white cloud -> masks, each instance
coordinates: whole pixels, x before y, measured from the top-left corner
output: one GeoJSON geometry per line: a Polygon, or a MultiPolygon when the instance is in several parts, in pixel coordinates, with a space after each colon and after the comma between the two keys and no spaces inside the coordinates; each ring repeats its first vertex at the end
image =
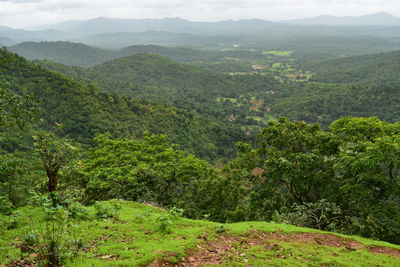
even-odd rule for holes
{"type": "Polygon", "coordinates": [[[362,15],[382,11],[389,12],[400,16],[400,1],[396,0],[112,0],[9,0],[0,0],[0,25],[21,27],[58,22],[64,20],[93,18],[101,16],[110,17],[135,18],[143,18],[180,17],[191,20],[204,21],[216,21],[230,19],[259,18],[270,20],[276,20],[306,17],[324,14],[337,15],[362,15]]]}

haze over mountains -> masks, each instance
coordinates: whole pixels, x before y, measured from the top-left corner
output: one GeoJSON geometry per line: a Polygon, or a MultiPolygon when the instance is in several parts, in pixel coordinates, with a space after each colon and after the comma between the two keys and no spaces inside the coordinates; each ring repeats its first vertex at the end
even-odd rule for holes
{"type": "Polygon", "coordinates": [[[238,20],[231,20],[216,22],[198,22],[190,21],[179,18],[147,19],[124,19],[100,17],[93,19],[77,21],[67,21],[55,24],[32,27],[25,29],[13,29],[8,27],[0,26],[0,45],[7,45],[27,41],[67,41],[82,42],[87,44],[111,48],[121,48],[125,46],[136,44],[154,44],[170,46],[184,46],[195,47],[199,43],[203,46],[214,46],[221,44],[226,46],[241,45],[246,45],[254,39],[261,42],[275,38],[291,38],[300,34],[311,36],[330,36],[334,35],[347,36],[361,35],[390,37],[397,36],[400,25],[400,18],[387,13],[378,13],[359,17],[344,17],[322,16],[312,18],[274,22],[260,19],[238,20]]]}
{"type": "Polygon", "coordinates": [[[286,23],[302,25],[319,25],[342,26],[400,26],[400,18],[388,13],[384,12],[380,12],[376,13],[358,17],[352,16],[333,16],[325,15],[314,17],[301,19],[289,20],[285,20],[280,22],[286,23]]]}

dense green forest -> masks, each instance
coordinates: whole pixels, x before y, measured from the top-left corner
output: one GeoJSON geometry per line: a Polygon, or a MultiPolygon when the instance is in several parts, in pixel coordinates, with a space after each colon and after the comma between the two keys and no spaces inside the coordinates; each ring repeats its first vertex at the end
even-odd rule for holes
{"type": "MultiPolygon", "coordinates": [[[[339,49],[334,51],[328,46],[311,56],[306,48],[272,50],[268,49],[228,50],[197,50],[186,48],[164,48],[156,46],[133,46],[117,51],[107,51],[71,43],[58,42],[54,43],[26,43],[19,46],[25,52],[37,46],[39,50],[30,50],[31,57],[48,59],[32,62],[3,48],[0,54],[0,222],[4,237],[0,242],[3,247],[18,233],[17,245],[0,251],[0,260],[18,266],[18,258],[33,264],[51,265],[74,264],[74,257],[85,257],[91,253],[105,261],[117,255],[123,260],[121,252],[92,252],[91,248],[108,239],[102,233],[100,239],[77,239],[74,230],[77,224],[100,231],[130,223],[151,227],[136,234],[173,242],[191,242],[194,247],[193,239],[208,241],[206,233],[229,237],[228,223],[252,221],[235,227],[247,227],[255,221],[272,222],[284,233],[287,229],[283,223],[343,234],[355,235],[400,244],[400,103],[397,52],[341,58],[339,49]],[[214,222],[192,222],[207,228],[201,237],[198,229],[191,229],[197,234],[177,236],[171,231],[179,226],[187,226],[188,221],[179,217],[214,222]],[[131,202],[145,203],[167,210],[156,216],[152,210],[131,202]],[[45,227],[39,229],[29,225],[27,215],[33,212],[41,216],[29,220],[45,227]],[[48,52],[44,58],[40,55],[48,45],[48,52]],[[6,258],[9,251],[15,258],[6,258]]],[[[139,264],[150,264],[156,252],[143,249],[135,252],[147,258],[139,264]]],[[[135,249],[148,239],[141,237],[135,249]]],[[[186,261],[175,258],[171,262],[186,261]]],[[[367,48],[373,50],[374,42],[367,48]]]]}
{"type": "MultiPolygon", "coordinates": [[[[186,64],[180,64],[163,57],[145,54],[139,54],[114,60],[89,68],[70,67],[46,61],[37,62],[42,66],[88,84],[93,83],[104,91],[172,104],[186,110],[195,110],[200,114],[204,114],[227,121],[234,118],[233,123],[241,126],[251,132],[258,130],[271,118],[286,116],[293,120],[302,120],[312,123],[320,123],[326,130],[331,122],[344,116],[376,116],[391,123],[400,120],[399,105],[399,84],[395,75],[396,69],[395,51],[391,53],[345,58],[333,62],[358,62],[354,69],[347,65],[338,64],[338,73],[326,72],[335,66],[331,60],[314,65],[302,65],[298,62],[289,64],[289,57],[273,55],[273,60],[278,61],[275,67],[245,75],[236,72],[229,76],[199,69],[186,64]],[[380,66],[381,74],[368,75],[376,66],[380,66]],[[373,58],[363,65],[360,61],[365,58],[373,58]],[[323,77],[329,77],[329,83],[324,82],[323,77]],[[301,75],[310,76],[309,80],[303,79],[301,75]],[[300,67],[309,68],[308,74],[306,69],[300,71],[300,67]],[[346,82],[347,77],[357,77],[346,82]]],[[[278,54],[277,50],[268,52],[278,54]]]]}
{"type": "Polygon", "coordinates": [[[357,56],[325,61],[310,66],[311,69],[317,73],[312,79],[314,81],[328,83],[360,83],[380,81],[399,81],[397,74],[399,71],[399,66],[400,52],[397,51],[377,54],[357,56]]]}
{"type": "Polygon", "coordinates": [[[194,113],[181,110],[167,105],[150,102],[112,94],[101,93],[95,86],[84,86],[66,77],[48,71],[9,52],[1,50],[1,77],[5,84],[12,92],[20,94],[33,94],[37,99],[41,99],[40,106],[44,126],[48,128],[56,122],[64,124],[63,131],[64,135],[84,144],[91,144],[93,137],[100,133],[108,132],[115,136],[141,136],[144,131],[158,134],[162,133],[167,134],[171,140],[179,144],[185,149],[207,160],[214,160],[221,157],[228,157],[234,155],[236,141],[247,139],[244,133],[238,128],[228,122],[219,121],[204,117],[200,117],[194,113]]]}

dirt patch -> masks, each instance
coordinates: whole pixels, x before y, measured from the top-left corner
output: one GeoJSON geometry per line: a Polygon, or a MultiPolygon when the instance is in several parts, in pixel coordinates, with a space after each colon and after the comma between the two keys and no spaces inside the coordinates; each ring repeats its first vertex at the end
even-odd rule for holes
{"type": "Polygon", "coordinates": [[[397,257],[400,257],[400,250],[394,248],[388,247],[374,246],[370,246],[369,249],[369,251],[373,253],[377,253],[384,254],[397,257]]]}
{"type": "MultiPolygon", "coordinates": [[[[29,267],[38,266],[30,259],[23,258],[21,259],[15,259],[10,262],[7,266],[8,267],[29,267]]],[[[7,265],[0,264],[0,267],[6,266],[7,265]]]]}
{"type": "Polygon", "coordinates": [[[327,246],[334,247],[345,247],[350,250],[357,250],[366,247],[361,243],[354,240],[345,239],[335,235],[331,234],[302,233],[285,234],[279,233],[259,233],[258,235],[262,235],[264,240],[273,240],[287,242],[294,242],[307,243],[327,246]]]}
{"type": "MultiPolygon", "coordinates": [[[[240,252],[239,250],[243,251],[252,247],[262,245],[267,250],[274,250],[280,247],[277,243],[303,243],[334,247],[344,247],[351,251],[362,249],[367,247],[365,245],[357,241],[340,237],[333,234],[305,233],[269,233],[261,232],[256,229],[244,236],[226,236],[220,235],[216,240],[210,241],[203,237],[198,237],[207,242],[201,245],[197,245],[197,250],[190,252],[188,257],[182,258],[180,262],[175,265],[165,261],[155,261],[149,266],[193,266],[195,267],[207,264],[214,265],[219,265],[233,259],[237,262],[247,263],[248,259],[246,253],[240,252]]],[[[400,250],[387,247],[369,246],[368,248],[370,252],[384,254],[392,256],[400,257],[400,250]]]]}

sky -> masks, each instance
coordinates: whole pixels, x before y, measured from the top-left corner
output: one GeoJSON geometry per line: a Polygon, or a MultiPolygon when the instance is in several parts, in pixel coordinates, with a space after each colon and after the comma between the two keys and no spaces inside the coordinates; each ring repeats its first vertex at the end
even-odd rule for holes
{"type": "Polygon", "coordinates": [[[25,28],[38,25],[49,24],[69,20],[81,20],[99,17],[122,18],[152,18],[179,17],[194,21],[215,21],[257,18],[274,21],[309,17],[321,15],[350,16],[359,16],[379,12],[387,12],[400,17],[400,0],[129,0],[0,0],[0,25],[16,28],[25,28]]]}

